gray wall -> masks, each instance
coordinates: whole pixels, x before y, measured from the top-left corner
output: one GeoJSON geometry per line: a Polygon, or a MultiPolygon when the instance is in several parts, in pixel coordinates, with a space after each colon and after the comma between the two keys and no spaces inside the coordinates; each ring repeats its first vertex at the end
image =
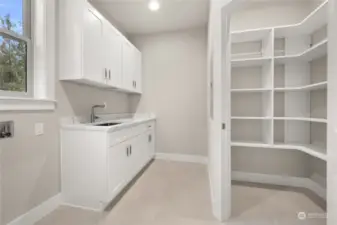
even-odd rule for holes
{"type": "Polygon", "coordinates": [[[257,1],[249,3],[243,5],[239,10],[232,14],[231,25],[231,30],[240,30],[283,25],[287,24],[291,24],[302,21],[314,8],[316,8],[319,2],[314,0],[308,0],[307,2],[299,1],[271,1],[268,3],[264,1],[259,2],[257,1]]]}
{"type": "Polygon", "coordinates": [[[0,170],[1,182],[0,186],[1,194],[0,210],[1,219],[0,224],[6,224],[21,215],[45,201],[54,196],[60,192],[60,164],[59,133],[59,123],[62,118],[75,117],[80,117],[89,120],[90,110],[91,106],[98,103],[106,102],[108,106],[105,112],[118,113],[129,113],[129,98],[127,94],[110,91],[103,91],[99,89],[82,85],[57,81],[55,85],[56,92],[57,108],[55,111],[47,112],[16,112],[0,113],[0,121],[14,120],[15,126],[15,138],[0,141],[0,170]],[[34,136],[34,125],[41,122],[44,123],[44,135],[40,136],[34,136]]]}
{"type": "Polygon", "coordinates": [[[59,120],[64,117],[74,116],[89,117],[90,107],[94,104],[101,103],[106,100],[108,107],[107,112],[128,112],[128,98],[126,94],[111,92],[74,84],[64,83],[57,82],[56,87],[57,110],[55,112],[15,113],[0,113],[0,121],[10,120],[14,120],[15,124],[15,136],[13,139],[1,140],[0,145],[1,154],[0,158],[1,172],[1,194],[2,224],[5,224],[34,207],[40,204],[60,192],[60,162],[59,139],[59,120]],[[37,122],[43,122],[45,127],[45,132],[43,136],[34,136],[34,124],[37,122]]]}
{"type": "Polygon", "coordinates": [[[131,102],[131,109],[135,112],[154,112],[157,117],[157,151],[163,153],[172,153],[198,155],[207,156],[207,151],[206,82],[206,29],[193,29],[187,31],[163,33],[148,35],[132,36],[131,40],[143,52],[143,95],[141,100],[138,98],[133,98],[131,102]]]}

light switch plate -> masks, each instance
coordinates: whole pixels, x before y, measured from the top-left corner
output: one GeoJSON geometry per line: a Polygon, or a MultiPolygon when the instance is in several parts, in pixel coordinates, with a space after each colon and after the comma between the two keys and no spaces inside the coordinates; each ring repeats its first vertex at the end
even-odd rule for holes
{"type": "Polygon", "coordinates": [[[35,126],[35,135],[38,136],[45,134],[44,133],[44,124],[42,123],[36,123],[35,126]]]}

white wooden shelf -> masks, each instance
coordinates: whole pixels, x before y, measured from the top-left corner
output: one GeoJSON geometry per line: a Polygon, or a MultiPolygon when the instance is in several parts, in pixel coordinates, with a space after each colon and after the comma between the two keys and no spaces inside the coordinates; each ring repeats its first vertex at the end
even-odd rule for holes
{"type": "Polygon", "coordinates": [[[238,93],[247,93],[262,92],[267,92],[273,90],[270,88],[248,88],[246,89],[232,89],[231,92],[238,93]]]}
{"type": "Polygon", "coordinates": [[[327,54],[327,49],[328,41],[329,40],[325,39],[302,53],[293,55],[279,56],[275,57],[275,64],[282,64],[293,63],[297,61],[302,61],[309,62],[316,59],[320,58],[327,54]]]}
{"type": "Polygon", "coordinates": [[[326,149],[318,147],[313,145],[293,144],[282,144],[284,143],[269,144],[261,142],[231,142],[231,146],[234,147],[241,147],[262,148],[266,148],[283,150],[297,150],[305,153],[322,160],[327,161],[327,158],[326,149]]]}
{"type": "Polygon", "coordinates": [[[231,146],[234,147],[244,147],[261,148],[269,148],[273,145],[261,142],[249,142],[239,141],[241,142],[233,141],[235,142],[231,142],[231,146]]]}
{"type": "Polygon", "coordinates": [[[276,38],[297,36],[306,35],[310,34],[327,24],[328,18],[328,0],[325,0],[320,6],[307,16],[304,20],[297,24],[285,26],[276,27],[275,30],[275,36],[276,38]]]}
{"type": "Polygon", "coordinates": [[[232,43],[248,42],[255,41],[263,40],[266,37],[272,32],[272,28],[262,28],[260,29],[253,29],[245,30],[235,31],[231,33],[231,39],[232,43]]]}
{"type": "Polygon", "coordinates": [[[262,57],[260,58],[253,58],[239,59],[235,59],[231,61],[232,67],[247,67],[258,66],[262,66],[267,64],[271,62],[272,58],[270,57],[262,57]]]}
{"type": "MultiPolygon", "coordinates": [[[[311,118],[311,116],[324,117],[330,103],[326,103],[328,84],[326,69],[328,50],[327,26],[328,22],[328,0],[326,0],[299,23],[282,26],[236,31],[231,33],[232,54],[231,59],[232,72],[229,81],[232,85],[232,89],[226,90],[230,95],[230,104],[231,138],[229,143],[232,150],[249,160],[239,148],[243,148],[256,154],[256,158],[262,157],[266,153],[253,150],[264,149],[280,159],[287,160],[295,154],[300,154],[304,157],[311,156],[322,161],[323,165],[327,160],[327,129],[328,120],[324,118],[311,118]],[[274,155],[278,152],[283,152],[288,154],[274,155]],[[256,115],[254,116],[236,116],[238,115],[256,115]]],[[[325,187],[321,187],[306,177],[306,185],[321,197],[325,196],[325,187]]],[[[241,179],[245,181],[250,180],[250,174],[241,179]]],[[[257,162],[264,164],[263,160],[257,162]]]]}
{"type": "Polygon", "coordinates": [[[273,118],[269,117],[246,117],[232,116],[231,119],[234,120],[270,120],[273,118]]]}
{"type": "Polygon", "coordinates": [[[297,87],[293,87],[275,88],[274,90],[277,92],[296,91],[311,91],[325,89],[327,88],[327,81],[325,81],[323,82],[317,83],[303,86],[297,87]]]}
{"type": "Polygon", "coordinates": [[[231,54],[231,59],[235,60],[249,58],[259,58],[263,56],[263,53],[261,52],[248,52],[244,53],[235,53],[231,54]]]}
{"type": "Polygon", "coordinates": [[[327,123],[327,119],[321,118],[314,118],[298,117],[273,117],[274,120],[278,120],[293,121],[299,121],[314,122],[323,123],[327,123]]]}

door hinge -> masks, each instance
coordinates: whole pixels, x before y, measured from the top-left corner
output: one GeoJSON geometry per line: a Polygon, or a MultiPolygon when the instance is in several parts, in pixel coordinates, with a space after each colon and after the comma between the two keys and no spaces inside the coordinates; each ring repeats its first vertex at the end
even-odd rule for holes
{"type": "Polygon", "coordinates": [[[226,128],[226,124],[224,123],[222,123],[222,130],[225,130],[226,128]]]}

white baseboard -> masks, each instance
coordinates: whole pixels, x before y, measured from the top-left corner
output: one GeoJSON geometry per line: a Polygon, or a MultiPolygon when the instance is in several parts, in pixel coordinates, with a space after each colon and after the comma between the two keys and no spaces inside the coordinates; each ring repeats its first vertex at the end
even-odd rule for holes
{"type": "Polygon", "coordinates": [[[269,184],[276,185],[293,187],[300,188],[304,188],[310,190],[320,197],[326,200],[326,189],[322,187],[318,184],[312,180],[308,178],[294,177],[275,175],[271,175],[255,173],[233,171],[232,174],[232,180],[236,181],[249,182],[265,184],[269,184]]]}
{"type": "Polygon", "coordinates": [[[161,153],[156,153],[155,156],[156,159],[158,159],[170,161],[184,162],[195,163],[203,164],[207,165],[208,163],[208,161],[207,157],[196,155],[189,155],[179,154],[161,153]]]}
{"type": "Polygon", "coordinates": [[[65,202],[62,202],[62,206],[66,206],[68,207],[80,209],[86,211],[98,212],[102,212],[104,210],[102,209],[96,209],[82,206],[69,203],[65,202]]]}
{"type": "Polygon", "coordinates": [[[59,194],[49,199],[38,206],[32,209],[26,213],[20,216],[9,223],[6,225],[33,225],[47,215],[56,209],[60,206],[62,202],[61,195],[59,194]]]}

